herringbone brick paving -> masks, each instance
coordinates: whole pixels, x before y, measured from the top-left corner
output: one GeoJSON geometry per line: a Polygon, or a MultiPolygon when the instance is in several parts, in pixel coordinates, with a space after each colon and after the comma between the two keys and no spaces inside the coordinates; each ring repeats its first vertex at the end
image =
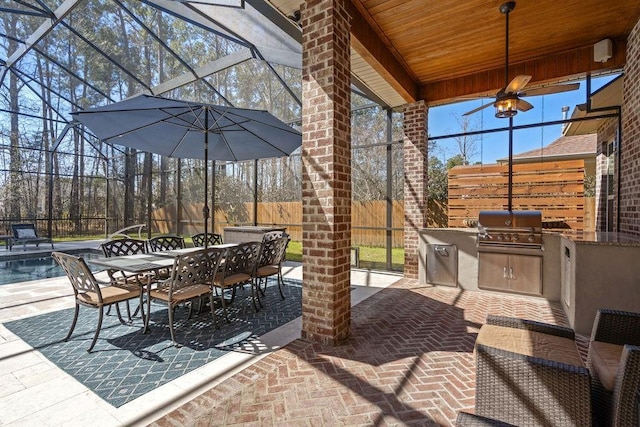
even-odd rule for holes
{"type": "MultiPolygon", "coordinates": [[[[298,340],[268,356],[154,423],[158,426],[234,426],[238,425],[273,426],[422,426],[453,425],[459,410],[473,410],[475,375],[473,345],[479,328],[490,313],[513,316],[566,325],[566,319],[560,305],[543,299],[420,285],[414,280],[402,279],[356,306],[352,312],[352,334],[347,344],[335,348],[298,340]]],[[[587,337],[578,337],[582,347],[587,337]]]]}

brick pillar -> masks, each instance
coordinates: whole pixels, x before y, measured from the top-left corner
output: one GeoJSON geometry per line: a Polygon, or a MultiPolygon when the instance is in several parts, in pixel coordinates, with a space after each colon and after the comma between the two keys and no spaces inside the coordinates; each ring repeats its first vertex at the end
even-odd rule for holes
{"type": "Polygon", "coordinates": [[[640,235],[640,170],[637,165],[640,160],[640,21],[638,21],[628,37],[627,46],[626,63],[624,69],[622,120],[621,162],[620,198],[619,202],[620,210],[620,232],[640,235]]]}
{"type": "Polygon", "coordinates": [[[404,135],[403,140],[404,162],[404,248],[405,252],[404,265],[404,277],[417,279],[419,262],[418,249],[419,238],[418,231],[427,227],[427,202],[428,196],[427,181],[428,177],[427,166],[427,108],[423,100],[415,103],[404,105],[404,135]]]}
{"type": "Polygon", "coordinates": [[[314,341],[335,345],[347,339],[350,333],[350,258],[351,236],[350,97],[350,19],[345,10],[343,0],[308,0],[302,5],[303,53],[302,132],[303,136],[302,151],[303,173],[302,188],[303,228],[303,254],[302,337],[314,341]]]}

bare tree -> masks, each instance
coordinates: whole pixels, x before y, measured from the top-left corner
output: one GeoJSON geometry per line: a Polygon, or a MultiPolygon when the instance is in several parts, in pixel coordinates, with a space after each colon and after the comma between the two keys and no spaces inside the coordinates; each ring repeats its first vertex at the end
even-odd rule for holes
{"type": "MultiPolygon", "coordinates": [[[[478,155],[478,143],[479,139],[478,135],[464,135],[453,138],[455,139],[457,147],[457,152],[453,155],[460,155],[464,165],[470,164],[474,156],[478,155]]],[[[454,116],[459,127],[460,133],[466,133],[470,131],[473,126],[469,116],[454,116]]]]}

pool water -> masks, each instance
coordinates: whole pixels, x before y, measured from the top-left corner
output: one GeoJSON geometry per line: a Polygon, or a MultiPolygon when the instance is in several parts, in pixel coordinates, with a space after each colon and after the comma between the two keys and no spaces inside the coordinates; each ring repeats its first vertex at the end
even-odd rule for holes
{"type": "MultiPolygon", "coordinates": [[[[0,285],[2,285],[34,280],[64,276],[64,270],[58,265],[56,261],[47,254],[39,254],[36,256],[25,256],[25,258],[5,260],[0,261],[0,285]]],[[[68,251],[69,253],[89,259],[101,256],[99,252],[87,250],[83,251],[68,251]]]]}

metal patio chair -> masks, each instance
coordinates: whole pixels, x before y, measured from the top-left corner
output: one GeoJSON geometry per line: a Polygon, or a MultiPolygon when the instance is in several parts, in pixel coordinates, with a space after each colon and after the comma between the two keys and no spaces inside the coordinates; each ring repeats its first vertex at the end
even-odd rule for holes
{"type": "Polygon", "coordinates": [[[174,235],[161,235],[149,239],[148,243],[150,251],[154,252],[171,250],[185,248],[185,242],[183,237],[174,235]]]}
{"type": "Polygon", "coordinates": [[[221,302],[226,320],[229,322],[227,306],[227,302],[224,296],[225,290],[230,289],[232,290],[231,302],[235,297],[237,288],[247,284],[251,286],[252,299],[255,311],[259,311],[257,299],[258,297],[254,279],[255,271],[260,254],[261,246],[261,242],[245,242],[228,248],[221,266],[213,280],[213,285],[215,289],[220,289],[221,293],[221,302]]]}
{"type": "MultiPolygon", "coordinates": [[[[80,305],[100,310],[98,321],[93,339],[87,351],[90,353],[97,341],[102,324],[105,306],[109,307],[115,304],[120,322],[124,324],[117,303],[139,298],[141,308],[142,306],[142,288],[124,287],[120,286],[112,280],[107,282],[97,280],[87,265],[83,258],[60,252],[53,252],[51,255],[64,270],[72,285],[75,297],[75,308],[74,317],[69,331],[64,341],[68,340],[71,336],[77,323],[80,305]]],[[[144,319],[144,309],[141,315],[144,319]]]]}
{"type": "MultiPolygon", "coordinates": [[[[121,239],[115,239],[105,242],[100,245],[102,251],[105,257],[109,257],[147,253],[147,241],[133,238],[123,238],[121,239]]],[[[129,274],[122,271],[106,270],[112,280],[120,286],[129,287],[133,289],[138,288],[143,288],[148,282],[148,275],[129,274]]],[[[132,317],[129,305],[127,302],[127,314],[130,321],[132,317]]],[[[140,308],[137,308],[133,315],[134,317],[140,308]]]]}
{"type": "MultiPolygon", "coordinates": [[[[172,340],[175,346],[179,346],[175,339],[174,324],[175,309],[177,305],[192,301],[198,301],[205,297],[209,298],[210,307],[214,324],[218,327],[213,298],[212,279],[220,264],[225,249],[211,247],[176,257],[171,275],[168,279],[158,282],[157,287],[147,290],[147,312],[150,313],[151,299],[164,301],[168,306],[169,327],[172,340]]],[[[145,330],[147,330],[150,315],[146,317],[145,330]]]]}
{"type": "Polygon", "coordinates": [[[212,246],[216,245],[223,244],[223,239],[221,235],[216,233],[208,233],[205,235],[205,233],[199,233],[192,236],[192,239],[194,247],[204,247],[205,243],[205,238],[206,236],[206,240],[207,246],[212,246]]]}
{"type": "Polygon", "coordinates": [[[255,272],[254,277],[256,288],[264,296],[267,286],[267,279],[271,276],[276,276],[279,291],[282,299],[286,299],[283,292],[284,281],[282,275],[282,264],[285,258],[286,253],[286,249],[290,240],[289,236],[285,234],[274,239],[263,241],[259,260],[255,272]],[[263,288],[259,287],[263,282],[263,288]]]}

